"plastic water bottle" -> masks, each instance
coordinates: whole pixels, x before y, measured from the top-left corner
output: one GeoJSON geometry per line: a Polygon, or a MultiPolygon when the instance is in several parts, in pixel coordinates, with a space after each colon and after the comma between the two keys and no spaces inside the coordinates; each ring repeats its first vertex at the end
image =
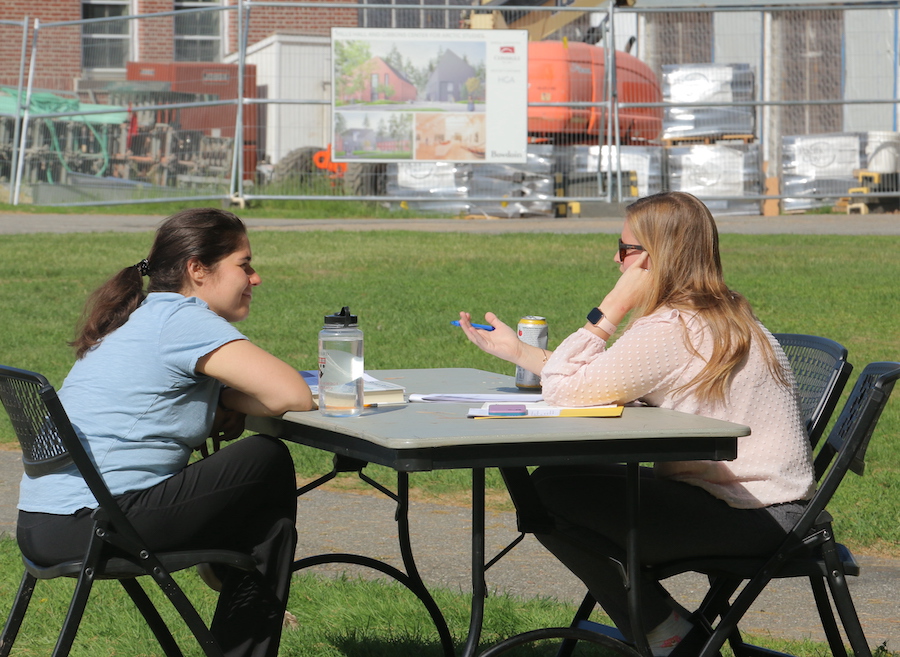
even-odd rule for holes
{"type": "Polygon", "coordinates": [[[358,327],[357,316],[351,315],[348,307],[344,306],[339,313],[324,316],[324,328],[318,333],[319,393],[319,407],[323,415],[341,417],[360,415],[364,402],[363,392],[364,380],[363,333],[358,327]]]}

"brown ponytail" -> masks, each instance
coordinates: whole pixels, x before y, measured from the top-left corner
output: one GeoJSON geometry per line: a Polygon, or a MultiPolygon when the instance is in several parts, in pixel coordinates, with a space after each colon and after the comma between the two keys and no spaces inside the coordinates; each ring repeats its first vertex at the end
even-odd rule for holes
{"type": "Polygon", "coordinates": [[[141,304],[145,297],[142,278],[136,266],[124,268],[91,294],[85,306],[75,341],[68,343],[75,348],[77,359],[81,357],[104,336],[123,325],[133,311],[141,304]]]}
{"type": "Polygon", "coordinates": [[[143,274],[150,277],[147,292],[180,292],[184,287],[188,261],[195,257],[206,269],[213,270],[221,259],[241,248],[247,238],[246,228],[241,220],[230,212],[213,208],[194,208],[175,213],[163,222],[157,230],[155,240],[147,259],[120,271],[94,292],[88,299],[74,339],[70,344],[75,350],[77,358],[81,358],[105,336],[122,326],[146,298],[143,288],[143,274]]]}

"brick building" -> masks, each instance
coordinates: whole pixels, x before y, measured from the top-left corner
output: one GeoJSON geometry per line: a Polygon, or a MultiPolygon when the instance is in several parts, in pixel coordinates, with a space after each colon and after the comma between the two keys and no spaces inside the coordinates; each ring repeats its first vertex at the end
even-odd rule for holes
{"type": "MultiPolygon", "coordinates": [[[[219,62],[238,49],[238,31],[237,0],[54,0],[50,2],[35,2],[31,0],[5,0],[3,18],[10,21],[30,18],[29,54],[36,18],[40,27],[38,32],[39,48],[35,69],[35,87],[55,91],[86,91],[100,88],[111,82],[125,80],[127,61],[163,62],[178,61],[203,62],[219,62]],[[128,20],[127,16],[142,16],[141,20],[128,20]]],[[[332,26],[358,26],[359,20],[357,7],[340,8],[252,7],[249,20],[248,43],[252,45],[276,32],[327,36],[332,26]]],[[[21,47],[21,30],[8,25],[3,27],[0,43],[0,85],[17,84],[21,47]]]]}

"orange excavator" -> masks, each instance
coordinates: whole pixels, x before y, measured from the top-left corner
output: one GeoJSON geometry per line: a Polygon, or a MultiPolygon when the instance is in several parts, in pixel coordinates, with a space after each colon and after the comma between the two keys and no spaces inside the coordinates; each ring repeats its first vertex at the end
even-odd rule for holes
{"type": "MultiPolygon", "coordinates": [[[[470,14],[466,24],[473,29],[524,29],[529,33],[528,56],[528,131],[531,141],[569,144],[597,144],[610,126],[605,107],[587,106],[547,106],[542,103],[602,103],[611,96],[605,48],[590,44],[565,40],[545,41],[568,24],[585,14],[575,11],[562,12],[530,11],[524,7],[557,5],[557,0],[515,0],[516,10],[498,10],[510,0],[483,0],[482,6],[470,14]]],[[[627,52],[615,51],[615,90],[618,103],[661,103],[662,95],[659,80],[650,67],[627,52]]],[[[663,111],[661,107],[619,107],[617,111],[619,144],[642,144],[658,139],[662,132],[663,111]]],[[[596,7],[600,0],[569,0],[563,3],[568,7],[596,7]]],[[[633,5],[635,0],[615,0],[616,6],[633,5]]],[[[602,25],[588,31],[604,32],[602,25]]],[[[605,143],[615,141],[610,133],[605,143]]]]}
{"type": "MultiPolygon", "coordinates": [[[[597,144],[599,136],[605,135],[609,127],[605,108],[596,106],[535,106],[534,103],[602,103],[610,96],[604,49],[587,43],[559,41],[529,42],[528,59],[529,92],[528,132],[532,140],[560,141],[567,144],[584,143],[597,144]]],[[[619,103],[634,103],[661,102],[662,96],[659,82],[650,68],[636,57],[624,52],[616,52],[616,89],[619,103]]],[[[618,131],[621,144],[645,144],[660,137],[664,112],[661,107],[625,107],[618,109],[618,131]]],[[[612,140],[612,135],[608,135],[607,144],[612,140]]]]}

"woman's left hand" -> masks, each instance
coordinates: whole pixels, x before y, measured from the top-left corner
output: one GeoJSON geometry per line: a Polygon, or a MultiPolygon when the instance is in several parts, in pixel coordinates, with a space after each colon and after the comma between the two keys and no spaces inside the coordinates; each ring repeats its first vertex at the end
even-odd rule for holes
{"type": "Polygon", "coordinates": [[[244,431],[246,415],[242,413],[218,406],[217,408],[211,431],[209,436],[215,441],[229,441],[240,437],[244,431]]]}
{"type": "Polygon", "coordinates": [[[652,284],[652,278],[649,274],[650,262],[649,254],[642,252],[634,262],[622,273],[613,289],[608,293],[601,304],[602,309],[607,316],[614,324],[618,324],[641,300],[652,284]]]}

